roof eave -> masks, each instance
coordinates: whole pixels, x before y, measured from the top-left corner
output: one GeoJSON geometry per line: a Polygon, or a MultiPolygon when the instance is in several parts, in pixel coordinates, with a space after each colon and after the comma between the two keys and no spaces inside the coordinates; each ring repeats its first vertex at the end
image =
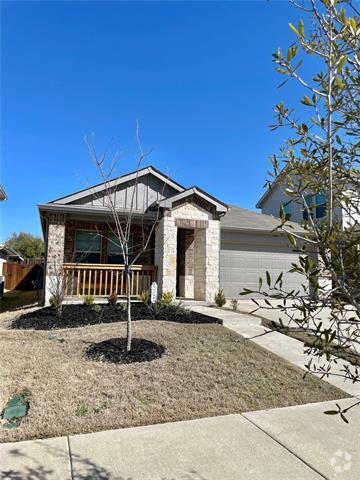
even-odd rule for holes
{"type": "MultiPolygon", "coordinates": [[[[179,192],[185,191],[185,188],[165,175],[154,167],[151,165],[140,170],[126,174],[109,181],[107,186],[110,188],[114,187],[143,176],[150,173],[165,182],[173,188],[179,192]]],[[[95,185],[91,187],[84,189],[74,193],[54,200],[48,203],[56,204],[60,204],[64,205],[77,200],[85,197],[92,194],[95,194],[103,190],[104,182],[95,185]]]]}
{"type": "Polygon", "coordinates": [[[199,196],[215,206],[218,213],[225,213],[229,210],[228,206],[214,197],[203,191],[196,186],[190,188],[172,196],[164,199],[159,202],[159,206],[166,208],[171,208],[174,202],[182,199],[194,194],[199,196]]]}

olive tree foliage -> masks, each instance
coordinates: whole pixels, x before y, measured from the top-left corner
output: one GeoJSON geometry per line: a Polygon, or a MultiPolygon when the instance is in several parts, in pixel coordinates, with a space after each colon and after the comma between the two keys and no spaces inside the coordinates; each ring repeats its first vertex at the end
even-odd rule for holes
{"type": "MultiPolygon", "coordinates": [[[[276,230],[286,233],[292,250],[299,254],[299,261],[293,264],[291,271],[303,276],[303,287],[299,290],[288,290],[282,274],[273,280],[267,271],[264,282],[260,278],[258,292],[264,297],[261,302],[254,300],[258,307],[278,310],[284,325],[290,329],[311,334],[316,341],[306,351],[310,357],[307,366],[309,372],[319,373],[323,376],[340,375],[352,382],[358,382],[360,370],[354,365],[340,366],[329,351],[360,353],[360,182],[359,147],[360,119],[359,72],[360,62],[359,45],[360,27],[355,2],[338,0],[312,0],[301,3],[290,0],[294,7],[301,10],[303,19],[296,25],[289,24],[295,39],[286,52],[278,49],[272,56],[276,69],[284,78],[280,86],[292,81],[298,83],[301,101],[298,111],[281,103],[275,106],[275,122],[271,129],[284,129],[290,134],[279,154],[272,157],[272,171],[266,185],[271,189],[274,179],[282,185],[292,205],[300,205],[305,212],[304,232],[300,233],[291,228],[282,206],[279,213],[280,221],[276,230]],[[316,218],[315,207],[309,200],[308,194],[326,195],[326,215],[321,219],[316,218]]],[[[248,289],[240,294],[251,294],[248,289]]]]}

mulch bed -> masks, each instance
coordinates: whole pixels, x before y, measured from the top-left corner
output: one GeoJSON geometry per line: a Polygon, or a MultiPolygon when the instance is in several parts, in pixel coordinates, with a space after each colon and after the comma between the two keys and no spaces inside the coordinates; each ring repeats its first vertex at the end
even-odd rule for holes
{"type": "MultiPolygon", "coordinates": [[[[46,307],[22,314],[17,317],[10,323],[9,328],[14,329],[23,329],[46,330],[69,328],[74,328],[83,326],[117,322],[125,322],[127,318],[127,311],[120,305],[113,306],[109,305],[104,305],[97,309],[86,305],[64,305],[62,318],[57,318],[54,311],[51,307],[46,307]]],[[[164,320],[182,323],[200,324],[209,323],[213,323],[222,324],[221,320],[210,317],[191,311],[177,308],[176,304],[160,310],[155,316],[145,304],[135,302],[132,306],[132,320],[164,320]]]]}
{"type": "Polygon", "coordinates": [[[127,364],[131,363],[148,362],[160,358],[165,351],[165,347],[161,345],[148,340],[136,338],[132,339],[130,352],[126,352],[126,338],[111,338],[111,339],[90,345],[86,350],[86,354],[91,360],[105,361],[115,363],[127,364]]]}

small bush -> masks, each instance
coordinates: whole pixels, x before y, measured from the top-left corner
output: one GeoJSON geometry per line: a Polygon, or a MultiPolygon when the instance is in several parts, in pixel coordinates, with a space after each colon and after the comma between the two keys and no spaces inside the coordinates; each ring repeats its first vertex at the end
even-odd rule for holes
{"type": "Polygon", "coordinates": [[[140,300],[143,302],[141,303],[148,304],[150,301],[150,292],[147,290],[143,290],[140,295],[140,300]]]}
{"type": "Polygon", "coordinates": [[[51,308],[56,309],[57,307],[58,302],[57,301],[55,297],[53,296],[52,295],[49,299],[49,301],[51,308]]]}
{"type": "Polygon", "coordinates": [[[121,302],[116,305],[116,309],[120,312],[125,311],[127,308],[127,306],[125,302],[121,302]]]}
{"type": "Polygon", "coordinates": [[[102,311],[102,307],[100,305],[96,304],[95,305],[91,305],[93,306],[91,307],[93,311],[97,312],[95,313],[100,313],[102,311]]]}
{"type": "Polygon", "coordinates": [[[94,304],[94,300],[95,300],[94,296],[90,295],[86,296],[85,296],[84,300],[84,304],[88,306],[92,306],[94,304]]]}
{"type": "Polygon", "coordinates": [[[233,311],[237,311],[238,307],[238,300],[237,298],[233,298],[230,302],[231,307],[233,311]]]}
{"type": "Polygon", "coordinates": [[[117,294],[114,292],[110,294],[107,299],[109,304],[109,305],[113,306],[116,305],[118,298],[117,294]]]}
{"type": "Polygon", "coordinates": [[[52,296],[49,298],[49,302],[51,307],[55,312],[57,317],[60,318],[61,318],[62,314],[63,304],[62,300],[55,297],[56,296],[52,296]]]}
{"type": "Polygon", "coordinates": [[[215,302],[218,307],[223,307],[226,303],[226,298],[223,289],[220,289],[215,295],[215,302]]]}
{"type": "Polygon", "coordinates": [[[160,304],[164,306],[169,306],[172,304],[174,297],[173,293],[171,292],[164,292],[161,297],[159,301],[160,304]]]}

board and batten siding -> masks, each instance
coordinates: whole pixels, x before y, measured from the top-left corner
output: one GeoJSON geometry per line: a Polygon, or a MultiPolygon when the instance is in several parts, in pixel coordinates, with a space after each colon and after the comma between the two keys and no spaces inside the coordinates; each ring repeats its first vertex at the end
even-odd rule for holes
{"type": "MultiPolygon", "coordinates": [[[[220,262],[220,286],[224,291],[227,298],[238,298],[239,293],[245,288],[253,290],[258,289],[259,276],[263,277],[263,282],[266,286],[265,273],[268,270],[274,282],[279,274],[283,272],[284,287],[288,290],[297,289],[302,289],[301,284],[304,280],[304,277],[295,273],[287,273],[290,268],[292,262],[298,262],[298,255],[292,252],[289,246],[286,238],[263,232],[255,233],[227,230],[222,230],[221,235],[220,262]]],[[[245,299],[257,296],[257,294],[241,297],[245,299]]]]}
{"type": "MultiPolygon", "coordinates": [[[[155,202],[179,192],[169,185],[165,185],[164,182],[150,174],[139,177],[136,187],[136,191],[134,192],[136,182],[134,180],[121,184],[114,188],[113,194],[115,199],[116,206],[120,209],[130,209],[133,200],[133,209],[138,212],[144,212],[151,205],[155,202]]],[[[98,193],[94,193],[86,197],[70,202],[73,204],[93,206],[105,206],[106,196],[103,191],[98,193]]]]}

